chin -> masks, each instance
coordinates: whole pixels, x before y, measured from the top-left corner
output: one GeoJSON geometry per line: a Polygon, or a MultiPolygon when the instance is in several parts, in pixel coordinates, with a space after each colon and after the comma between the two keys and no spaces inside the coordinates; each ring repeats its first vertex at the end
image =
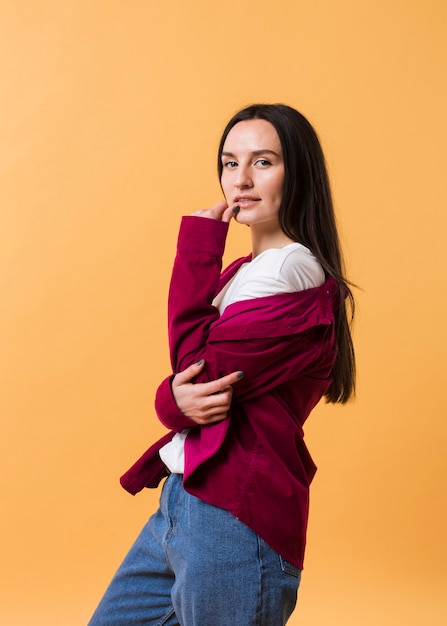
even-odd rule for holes
{"type": "Polygon", "coordinates": [[[249,216],[243,213],[241,215],[241,211],[239,211],[235,216],[234,220],[241,224],[249,225],[251,221],[249,216]]]}

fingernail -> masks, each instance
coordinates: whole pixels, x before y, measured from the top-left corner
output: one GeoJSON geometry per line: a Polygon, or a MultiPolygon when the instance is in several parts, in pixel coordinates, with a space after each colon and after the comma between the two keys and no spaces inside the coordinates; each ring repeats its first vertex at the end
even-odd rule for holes
{"type": "Polygon", "coordinates": [[[240,209],[240,206],[239,205],[235,205],[232,210],[233,210],[234,213],[238,213],[240,209]]]}
{"type": "Polygon", "coordinates": [[[196,364],[197,366],[201,366],[203,362],[203,359],[199,360],[196,364]]]}
{"type": "Polygon", "coordinates": [[[240,371],[241,372],[238,372],[237,376],[239,379],[243,377],[244,376],[244,372],[240,371]]]}

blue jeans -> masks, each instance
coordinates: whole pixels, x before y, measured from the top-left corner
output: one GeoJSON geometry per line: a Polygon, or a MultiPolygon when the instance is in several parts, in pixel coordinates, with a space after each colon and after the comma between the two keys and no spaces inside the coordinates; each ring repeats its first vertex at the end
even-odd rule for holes
{"type": "Polygon", "coordinates": [[[166,626],[284,626],[295,606],[301,571],[283,559],[250,529],[226,510],[207,504],[183,490],[181,475],[170,474],[163,487],[159,509],[148,521],[114,577],[88,626],[130,626],[143,625],[166,626]]]}

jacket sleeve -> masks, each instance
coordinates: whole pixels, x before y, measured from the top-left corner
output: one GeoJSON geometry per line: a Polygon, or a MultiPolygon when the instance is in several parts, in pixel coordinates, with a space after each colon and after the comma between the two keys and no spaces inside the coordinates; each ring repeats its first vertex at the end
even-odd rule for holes
{"type": "MultiPolygon", "coordinates": [[[[211,304],[217,292],[222,264],[222,260],[228,228],[228,224],[221,221],[195,216],[184,216],[181,222],[177,244],[177,250],[172,273],[168,299],[168,334],[171,364],[174,374],[185,369],[194,362],[197,353],[205,344],[211,324],[219,318],[219,310],[211,304]]],[[[198,425],[181,412],[174,399],[171,388],[172,374],[162,382],[156,393],[155,406],[159,420],[167,427],[176,432],[198,425]]]]}
{"type": "MultiPolygon", "coordinates": [[[[220,312],[211,304],[217,289],[226,234],[228,225],[218,221],[199,217],[189,217],[182,220],[169,297],[169,339],[173,372],[179,372],[201,358],[205,359],[205,367],[196,382],[206,382],[238,370],[244,371],[244,378],[234,386],[233,401],[251,399],[295,378],[310,365],[318,362],[321,341],[315,341],[315,333],[321,333],[322,329],[311,328],[308,332],[295,332],[289,320],[280,318],[270,322],[252,324],[253,315],[246,303],[241,306],[242,315],[238,315],[238,304],[233,305],[233,315],[225,322],[226,315],[216,325],[220,312]]],[[[180,431],[197,425],[180,411],[175,402],[171,388],[172,375],[163,381],[156,392],[155,407],[160,421],[171,430],[180,431]]],[[[323,367],[319,375],[328,376],[327,368],[323,367]]]]}
{"type": "Polygon", "coordinates": [[[181,371],[193,363],[197,352],[205,344],[211,324],[219,318],[219,310],[211,304],[218,286],[226,237],[229,224],[217,220],[193,216],[189,216],[182,219],[178,240],[177,251],[172,274],[168,300],[168,332],[171,362],[174,374],[181,371]]]}

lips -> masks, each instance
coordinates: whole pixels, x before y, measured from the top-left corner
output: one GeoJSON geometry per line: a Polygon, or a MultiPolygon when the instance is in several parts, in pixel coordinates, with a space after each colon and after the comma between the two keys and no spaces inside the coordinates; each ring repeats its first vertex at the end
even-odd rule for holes
{"type": "Polygon", "coordinates": [[[257,202],[261,199],[260,198],[251,196],[237,196],[234,201],[236,203],[242,206],[256,202],[257,202]]]}

